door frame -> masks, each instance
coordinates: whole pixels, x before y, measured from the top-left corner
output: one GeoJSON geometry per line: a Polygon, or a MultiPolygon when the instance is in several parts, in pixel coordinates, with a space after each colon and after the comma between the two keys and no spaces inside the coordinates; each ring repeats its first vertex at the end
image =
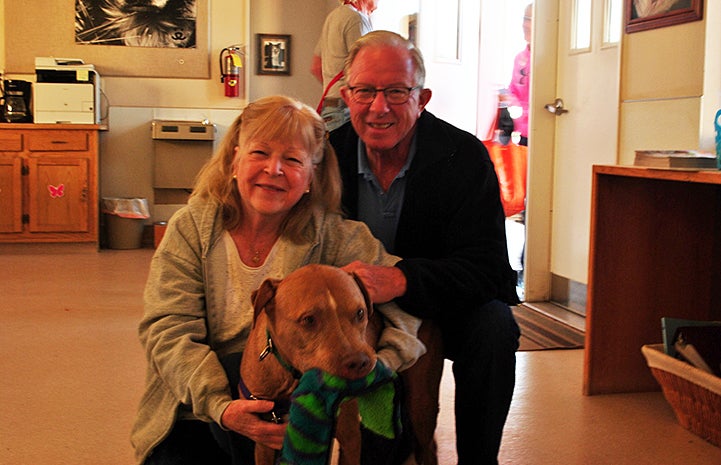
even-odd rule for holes
{"type": "Polygon", "coordinates": [[[556,97],[559,5],[558,0],[535,0],[534,5],[532,40],[531,84],[529,104],[530,125],[526,217],[526,252],[524,268],[525,292],[525,301],[532,302],[549,301],[551,297],[551,244],[554,168],[555,116],[543,109],[545,104],[554,101],[556,97]]]}

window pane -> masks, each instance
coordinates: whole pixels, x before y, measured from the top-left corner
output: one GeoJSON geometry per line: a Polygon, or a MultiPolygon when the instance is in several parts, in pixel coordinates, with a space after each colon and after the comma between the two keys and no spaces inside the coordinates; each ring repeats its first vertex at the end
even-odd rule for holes
{"type": "Polygon", "coordinates": [[[574,0],[574,9],[572,33],[572,41],[571,46],[572,50],[585,50],[590,49],[591,31],[591,0],[574,0]]]}
{"type": "Polygon", "coordinates": [[[606,14],[604,24],[604,45],[616,44],[616,43],[620,42],[622,28],[623,8],[623,0],[606,0],[606,14]]]}
{"type": "Polygon", "coordinates": [[[460,9],[459,0],[450,0],[452,1],[437,2],[435,14],[436,27],[435,38],[435,59],[444,62],[458,62],[460,59],[460,19],[459,15],[460,9]]]}

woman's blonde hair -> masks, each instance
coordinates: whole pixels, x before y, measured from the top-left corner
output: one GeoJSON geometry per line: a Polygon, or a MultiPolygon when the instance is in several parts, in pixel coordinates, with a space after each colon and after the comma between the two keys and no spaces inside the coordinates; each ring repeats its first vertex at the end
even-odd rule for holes
{"type": "Polygon", "coordinates": [[[258,100],[248,105],[230,126],[219,148],[198,174],[192,196],[216,200],[222,207],[224,227],[229,230],[238,227],[242,219],[240,195],[233,175],[236,161],[236,148],[241,141],[267,141],[294,142],[300,139],[310,155],[313,165],[309,194],[305,194],[291,210],[283,223],[281,234],[296,242],[304,241],[304,230],[310,222],[313,210],[318,207],[328,212],[341,213],[341,180],[336,155],[327,139],[325,123],[315,110],[293,98],[282,96],[270,96],[258,100]]]}

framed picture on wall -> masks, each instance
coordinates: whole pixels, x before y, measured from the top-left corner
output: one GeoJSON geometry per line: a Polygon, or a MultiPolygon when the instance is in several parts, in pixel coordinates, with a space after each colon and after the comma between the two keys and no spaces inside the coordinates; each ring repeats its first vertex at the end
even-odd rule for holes
{"type": "Polygon", "coordinates": [[[56,0],[42,3],[42,8],[32,8],[27,1],[4,1],[5,15],[5,30],[5,49],[13,52],[6,54],[5,71],[9,74],[35,74],[35,57],[62,57],[81,60],[95,66],[101,76],[201,79],[209,79],[211,74],[209,0],[180,0],[172,2],[85,0],[56,0]]]}
{"type": "Polygon", "coordinates": [[[291,75],[291,35],[269,34],[257,34],[257,48],[256,52],[257,58],[257,74],[262,75],[291,75]]]}
{"type": "Polygon", "coordinates": [[[703,0],[625,0],[625,32],[629,33],[659,28],[698,20],[702,20],[703,0]]]}

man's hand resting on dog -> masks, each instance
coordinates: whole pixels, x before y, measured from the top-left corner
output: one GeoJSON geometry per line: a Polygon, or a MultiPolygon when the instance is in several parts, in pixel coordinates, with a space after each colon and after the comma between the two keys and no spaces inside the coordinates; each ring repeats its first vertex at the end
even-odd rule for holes
{"type": "Polygon", "coordinates": [[[340,268],[346,271],[354,274],[362,281],[369,293],[371,300],[375,303],[379,304],[388,302],[405,294],[406,290],[406,278],[402,271],[398,268],[390,266],[373,265],[359,261],[354,261],[340,268]]]}
{"type": "Polygon", "coordinates": [[[223,426],[240,434],[247,437],[255,442],[261,443],[271,448],[278,450],[282,448],[283,440],[287,424],[277,424],[260,419],[258,414],[270,412],[274,407],[274,402],[265,400],[233,400],[223,413],[221,419],[223,426]]]}

